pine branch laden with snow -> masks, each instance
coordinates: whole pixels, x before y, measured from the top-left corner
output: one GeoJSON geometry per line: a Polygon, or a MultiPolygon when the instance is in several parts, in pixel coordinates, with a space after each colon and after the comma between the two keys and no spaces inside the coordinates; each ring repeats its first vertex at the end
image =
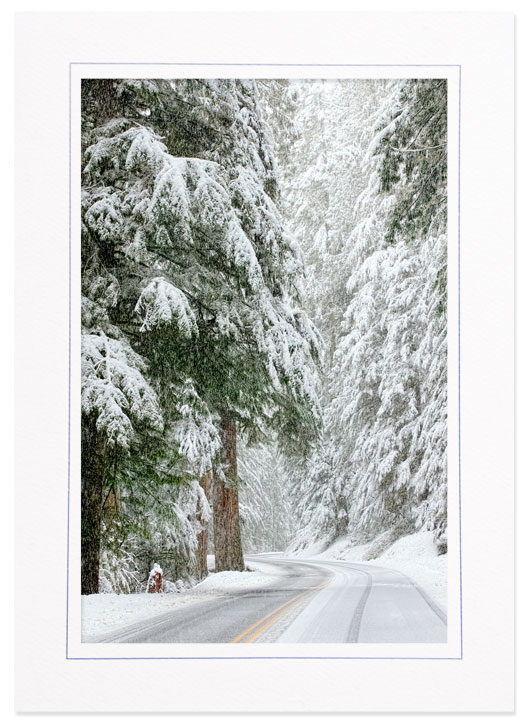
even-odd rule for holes
{"type": "Polygon", "coordinates": [[[134,422],[144,423],[153,430],[162,431],[163,421],[156,395],[144,377],[146,367],[144,361],[132,349],[126,341],[113,339],[101,334],[82,334],[82,414],[95,416],[97,429],[105,433],[110,446],[118,446],[127,450],[134,435],[134,422]]]}
{"type": "Polygon", "coordinates": [[[319,356],[319,337],[305,315],[292,309],[295,282],[301,270],[299,252],[291,236],[284,232],[282,221],[274,204],[261,188],[257,171],[237,166],[223,170],[217,163],[196,159],[174,159],[157,136],[144,127],[120,131],[116,138],[107,138],[107,128],[97,143],[87,149],[86,177],[89,183],[107,183],[102,170],[109,168],[111,178],[116,169],[131,172],[136,181],[120,191],[109,193],[106,186],[93,188],[84,198],[84,222],[92,234],[113,242],[115,254],[128,259],[130,263],[154,263],[155,254],[161,255],[155,265],[165,274],[146,279],[134,307],[144,332],[162,325],[173,325],[183,337],[199,334],[194,305],[202,312],[201,300],[206,300],[206,307],[221,320],[217,331],[239,338],[246,329],[256,329],[258,337],[258,350],[273,385],[280,393],[283,381],[290,385],[294,395],[315,404],[312,354],[319,356]],[[195,261],[201,269],[205,258],[215,269],[215,278],[205,271],[196,279],[195,261]],[[282,279],[279,296],[275,296],[267,284],[275,285],[279,275],[282,279]],[[232,293],[238,294],[239,281],[241,285],[241,300],[232,306],[232,293]],[[264,246],[255,245],[258,237],[264,240],[264,246]],[[205,254],[198,252],[206,245],[205,254]]]}
{"type": "Polygon", "coordinates": [[[142,291],[135,307],[135,311],[141,320],[141,331],[148,331],[160,325],[174,324],[181,335],[186,337],[190,337],[198,332],[195,315],[185,294],[160,276],[151,280],[142,291]]]}
{"type": "Polygon", "coordinates": [[[140,564],[135,554],[137,542],[136,535],[128,535],[122,522],[117,517],[113,516],[103,521],[101,529],[101,549],[99,575],[99,592],[109,594],[128,594],[143,591],[143,584],[141,577],[140,564]]]}
{"type": "Polygon", "coordinates": [[[180,453],[188,462],[199,478],[212,469],[213,463],[221,447],[219,432],[217,426],[217,417],[211,414],[207,405],[198,395],[192,380],[187,378],[177,392],[178,401],[177,406],[178,415],[177,419],[172,425],[170,433],[180,453]]]}

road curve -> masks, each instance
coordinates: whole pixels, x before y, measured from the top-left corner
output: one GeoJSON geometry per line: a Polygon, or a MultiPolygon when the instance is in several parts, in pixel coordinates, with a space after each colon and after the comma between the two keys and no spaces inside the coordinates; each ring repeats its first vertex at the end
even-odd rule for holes
{"type": "MultiPolygon", "coordinates": [[[[155,643],[160,642],[211,643],[250,642],[258,640],[263,633],[268,637],[276,622],[301,604],[327,582],[330,574],[318,567],[295,561],[288,563],[279,561],[277,565],[282,571],[282,576],[277,577],[274,584],[265,588],[259,587],[220,595],[209,601],[201,602],[127,626],[98,638],[97,642],[155,643]]],[[[274,567],[274,560],[268,562],[274,567]]]]}
{"type": "Polygon", "coordinates": [[[335,643],[339,642],[382,643],[441,643],[447,641],[446,614],[407,576],[397,571],[373,565],[328,561],[307,561],[312,566],[318,565],[326,574],[331,573],[331,579],[325,587],[320,589],[284,632],[278,637],[277,642],[296,643],[335,643]]]}
{"type": "Polygon", "coordinates": [[[330,561],[272,558],[255,556],[246,558],[254,563],[258,561],[282,568],[282,575],[273,586],[222,595],[210,601],[202,602],[122,628],[97,640],[103,642],[249,643],[254,642],[306,643],[332,643],[336,642],[391,643],[447,642],[446,617],[422,590],[406,576],[397,571],[370,565],[330,561]]]}

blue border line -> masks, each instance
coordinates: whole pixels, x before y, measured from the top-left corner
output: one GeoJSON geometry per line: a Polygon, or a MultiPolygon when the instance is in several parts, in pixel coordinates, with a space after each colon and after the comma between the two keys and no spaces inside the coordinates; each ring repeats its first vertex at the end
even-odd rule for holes
{"type": "Polygon", "coordinates": [[[415,660],[442,661],[459,661],[463,657],[419,657],[415,656],[411,657],[389,657],[357,656],[353,657],[347,656],[247,656],[243,657],[239,656],[225,656],[221,657],[207,656],[195,656],[193,657],[70,657],[67,659],[76,661],[93,660],[167,660],[236,660],[240,659],[247,660],[341,660],[415,660]]]}
{"type": "Polygon", "coordinates": [[[458,92],[458,258],[457,262],[458,266],[458,467],[459,527],[459,577],[460,599],[460,646],[461,658],[463,658],[463,588],[462,565],[462,510],[461,506],[462,484],[461,451],[461,283],[461,276],[460,272],[461,268],[461,152],[461,117],[462,69],[459,65],[458,92]]]}
{"type": "Polygon", "coordinates": [[[461,451],[461,288],[460,280],[461,244],[461,118],[462,64],[358,64],[284,63],[230,63],[148,62],[96,62],[70,61],[69,66],[69,339],[68,414],[68,439],[67,558],[66,567],[67,575],[66,598],[66,660],[82,661],[87,660],[261,660],[402,660],[455,661],[463,660],[463,587],[462,564],[461,451]],[[115,65],[209,67],[213,66],[226,67],[398,67],[430,68],[453,67],[458,68],[458,243],[458,453],[459,539],[459,578],[460,600],[460,657],[411,657],[319,656],[216,656],[168,657],[69,657],[69,580],[70,519],[71,461],[71,367],[72,291],[71,287],[72,253],[72,104],[72,69],[73,65],[115,65]]]}
{"type": "Polygon", "coordinates": [[[72,61],[69,66],[78,65],[134,65],[145,66],[149,65],[164,66],[196,66],[200,67],[205,66],[209,67],[213,66],[222,67],[437,67],[454,67],[461,68],[460,64],[417,64],[413,63],[397,64],[355,64],[319,63],[241,63],[209,62],[140,62],[136,61],[128,62],[106,62],[72,61]]]}
{"type": "Polygon", "coordinates": [[[66,573],[67,577],[66,596],[66,640],[65,644],[66,654],[68,660],[69,632],[69,583],[70,579],[69,572],[70,550],[70,504],[71,482],[71,383],[72,357],[71,346],[72,324],[72,282],[71,278],[72,266],[72,152],[72,63],[69,67],[69,148],[68,167],[69,189],[69,239],[68,262],[68,309],[69,319],[68,342],[68,444],[67,457],[68,463],[67,486],[67,552],[66,573]]]}

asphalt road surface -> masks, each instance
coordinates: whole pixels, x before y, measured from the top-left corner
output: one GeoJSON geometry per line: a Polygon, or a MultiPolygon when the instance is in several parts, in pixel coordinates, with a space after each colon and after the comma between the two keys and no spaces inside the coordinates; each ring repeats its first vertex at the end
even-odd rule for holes
{"type": "Polygon", "coordinates": [[[252,589],[219,596],[211,601],[201,602],[126,627],[105,635],[99,642],[167,643],[240,643],[263,642],[304,643],[342,643],[347,642],[378,643],[438,643],[447,641],[446,617],[436,604],[410,579],[397,571],[371,565],[326,561],[291,560],[259,556],[246,558],[255,564],[259,561],[282,568],[282,576],[270,587],[252,589]]]}

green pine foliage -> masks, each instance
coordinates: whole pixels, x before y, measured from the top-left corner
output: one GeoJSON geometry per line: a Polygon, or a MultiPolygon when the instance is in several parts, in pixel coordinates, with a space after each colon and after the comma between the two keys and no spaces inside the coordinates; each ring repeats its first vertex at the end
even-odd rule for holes
{"type": "MultiPolygon", "coordinates": [[[[189,572],[197,543],[197,509],[203,511],[198,481],[219,455],[218,419],[227,413],[248,438],[264,438],[277,431],[298,447],[314,436],[319,422],[315,362],[319,357],[320,337],[301,306],[302,259],[296,242],[286,228],[277,204],[278,193],[271,134],[261,115],[257,84],[251,81],[85,80],[83,88],[82,248],[83,412],[87,428],[94,426],[110,448],[118,448],[118,456],[107,456],[100,486],[116,488],[120,523],[128,517],[135,524],[120,537],[123,547],[140,548],[144,542],[160,541],[158,531],[165,531],[168,550],[176,549],[189,572]]],[[[84,437],[85,461],[90,459],[90,437],[84,437]]],[[[104,507],[100,512],[100,526],[107,517],[104,507]]]]}

